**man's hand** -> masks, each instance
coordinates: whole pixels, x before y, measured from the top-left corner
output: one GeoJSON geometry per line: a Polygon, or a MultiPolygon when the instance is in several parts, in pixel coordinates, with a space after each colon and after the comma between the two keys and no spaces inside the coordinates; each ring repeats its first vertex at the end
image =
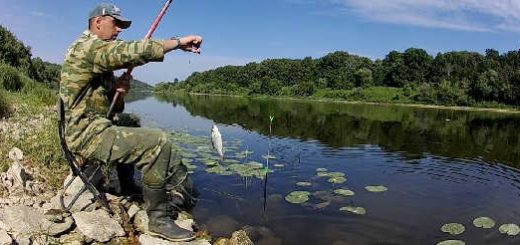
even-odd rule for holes
{"type": "Polygon", "coordinates": [[[190,36],[186,36],[179,39],[179,49],[189,52],[200,54],[200,48],[202,41],[202,37],[197,35],[188,35],[190,36]]]}
{"type": "Polygon", "coordinates": [[[129,81],[133,79],[132,75],[127,73],[128,72],[124,72],[118,79],[115,83],[114,87],[115,91],[119,92],[122,95],[126,94],[129,90],[130,89],[130,85],[129,81]]]}
{"type": "Polygon", "coordinates": [[[171,51],[175,49],[180,49],[184,51],[189,52],[200,54],[200,48],[202,41],[202,37],[197,35],[189,35],[179,38],[174,38],[167,40],[165,40],[164,45],[164,53],[170,52],[171,51]]]}

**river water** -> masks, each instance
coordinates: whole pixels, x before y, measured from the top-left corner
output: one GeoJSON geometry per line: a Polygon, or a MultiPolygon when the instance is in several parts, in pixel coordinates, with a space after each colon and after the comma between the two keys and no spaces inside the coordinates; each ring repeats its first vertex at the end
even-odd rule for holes
{"type": "Polygon", "coordinates": [[[150,97],[129,103],[125,111],[140,115],[144,126],[157,127],[184,135],[178,137],[184,151],[183,155],[192,170],[192,178],[201,195],[193,213],[197,222],[213,236],[229,236],[232,231],[247,227],[255,244],[434,244],[446,240],[460,240],[470,244],[520,244],[520,235],[512,236],[500,233],[499,228],[502,224],[520,224],[520,114],[424,109],[406,107],[292,100],[183,95],[157,98],[150,97]],[[221,163],[210,147],[210,131],[212,124],[218,125],[224,141],[225,160],[221,163]],[[217,172],[207,169],[230,168],[238,164],[261,167],[263,175],[232,171],[217,172]],[[459,223],[465,227],[463,234],[451,235],[440,230],[447,223],[459,223]],[[490,217],[497,223],[490,229],[477,228],[472,222],[479,217],[490,217]],[[291,203],[286,198],[292,191],[306,191],[308,200],[291,203]],[[341,210],[346,206],[364,208],[364,215],[341,210]],[[367,186],[385,187],[387,191],[373,192],[366,190],[367,186]],[[337,193],[339,189],[349,189],[354,195],[345,196],[337,193]]]}

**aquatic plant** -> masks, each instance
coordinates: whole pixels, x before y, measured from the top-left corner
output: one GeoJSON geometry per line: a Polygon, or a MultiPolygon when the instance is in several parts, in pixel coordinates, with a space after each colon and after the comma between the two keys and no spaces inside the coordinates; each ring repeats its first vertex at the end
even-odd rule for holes
{"type": "Polygon", "coordinates": [[[347,196],[351,196],[355,194],[353,191],[346,189],[341,188],[339,189],[334,190],[334,194],[335,193],[339,195],[347,196]]]}
{"type": "Polygon", "coordinates": [[[285,197],[285,200],[291,203],[296,204],[303,203],[309,200],[309,198],[310,192],[306,191],[294,191],[290,193],[285,197]]]}
{"type": "Polygon", "coordinates": [[[366,186],[365,189],[370,192],[383,192],[388,190],[388,188],[384,186],[380,185],[376,186],[366,186]]]}
{"type": "Polygon", "coordinates": [[[306,186],[312,186],[312,183],[308,182],[297,182],[296,185],[299,186],[303,186],[301,187],[306,186]]]}
{"type": "Polygon", "coordinates": [[[329,178],[328,182],[336,184],[343,183],[347,180],[346,179],[345,177],[340,177],[342,176],[337,177],[333,176],[334,177],[329,178]]]}
{"type": "Polygon", "coordinates": [[[460,240],[447,240],[437,243],[437,245],[465,245],[465,242],[460,240]]]}
{"type": "Polygon", "coordinates": [[[329,173],[327,172],[323,172],[319,171],[321,172],[317,172],[317,176],[320,177],[328,177],[329,175],[329,173]]]}
{"type": "Polygon", "coordinates": [[[473,220],[473,224],[477,227],[489,229],[487,228],[491,228],[495,226],[495,221],[492,219],[488,217],[479,217],[473,220]]]}
{"type": "Polygon", "coordinates": [[[212,173],[220,175],[232,175],[232,172],[227,169],[227,168],[220,165],[215,165],[215,166],[208,168],[206,168],[206,172],[208,173],[212,173]]]}
{"type": "Polygon", "coordinates": [[[346,206],[339,208],[340,211],[348,212],[360,215],[362,215],[366,214],[366,209],[362,207],[346,206]]]}
{"type": "Polygon", "coordinates": [[[444,224],[441,228],[441,231],[454,235],[458,235],[463,233],[465,231],[465,227],[461,224],[457,223],[446,223],[448,224],[444,224]]]}
{"type": "Polygon", "coordinates": [[[502,234],[506,234],[511,236],[515,236],[519,234],[520,232],[520,228],[518,225],[514,224],[504,224],[499,227],[499,232],[502,234]]]}

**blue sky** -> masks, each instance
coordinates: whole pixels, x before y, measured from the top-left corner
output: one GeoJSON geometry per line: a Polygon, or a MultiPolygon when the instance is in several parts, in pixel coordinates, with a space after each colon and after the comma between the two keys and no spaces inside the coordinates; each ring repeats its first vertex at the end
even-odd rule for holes
{"type": "MultiPolygon", "coordinates": [[[[439,52],[467,50],[483,53],[487,48],[493,48],[501,53],[519,49],[520,29],[520,0],[224,0],[174,0],[170,8],[154,34],[157,39],[190,34],[200,34],[204,39],[201,56],[177,51],[168,55],[163,63],[153,63],[134,69],[134,77],[151,84],[176,78],[183,79],[195,71],[202,71],[225,65],[239,65],[271,58],[302,58],[307,56],[318,58],[330,52],[340,50],[374,59],[381,59],[392,50],[403,51],[409,47],[421,48],[433,55],[439,52]]],[[[0,25],[6,27],[31,48],[33,55],[54,63],[61,63],[67,47],[86,28],[88,12],[100,1],[81,0],[0,0],[0,25]]],[[[163,4],[164,0],[113,0],[109,1],[122,9],[123,15],[133,20],[132,27],[124,31],[119,37],[124,40],[142,39],[163,4]]]]}

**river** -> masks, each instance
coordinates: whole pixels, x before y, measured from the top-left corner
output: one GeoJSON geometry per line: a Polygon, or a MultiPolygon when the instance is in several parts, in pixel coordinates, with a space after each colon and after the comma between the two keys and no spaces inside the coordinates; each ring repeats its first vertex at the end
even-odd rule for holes
{"type": "Polygon", "coordinates": [[[399,106],[354,104],[300,100],[206,96],[173,95],[166,97],[149,97],[129,103],[125,111],[140,115],[144,126],[161,128],[173,132],[183,150],[184,159],[190,166],[194,182],[201,195],[193,213],[197,222],[213,236],[229,236],[232,231],[247,226],[255,244],[435,244],[445,240],[460,240],[470,244],[520,244],[520,235],[512,236],[499,233],[499,226],[512,223],[518,225],[520,220],[520,114],[411,108],[399,106]],[[212,124],[218,125],[224,141],[225,161],[220,163],[216,154],[210,147],[210,131],[212,124]],[[451,235],[440,230],[447,223],[459,223],[465,227],[463,234],[451,235]],[[472,222],[479,217],[488,217],[497,222],[491,229],[477,228],[472,222]],[[292,191],[303,191],[297,195],[300,199],[289,201],[292,191]],[[370,185],[381,192],[368,191],[370,185]]]}

